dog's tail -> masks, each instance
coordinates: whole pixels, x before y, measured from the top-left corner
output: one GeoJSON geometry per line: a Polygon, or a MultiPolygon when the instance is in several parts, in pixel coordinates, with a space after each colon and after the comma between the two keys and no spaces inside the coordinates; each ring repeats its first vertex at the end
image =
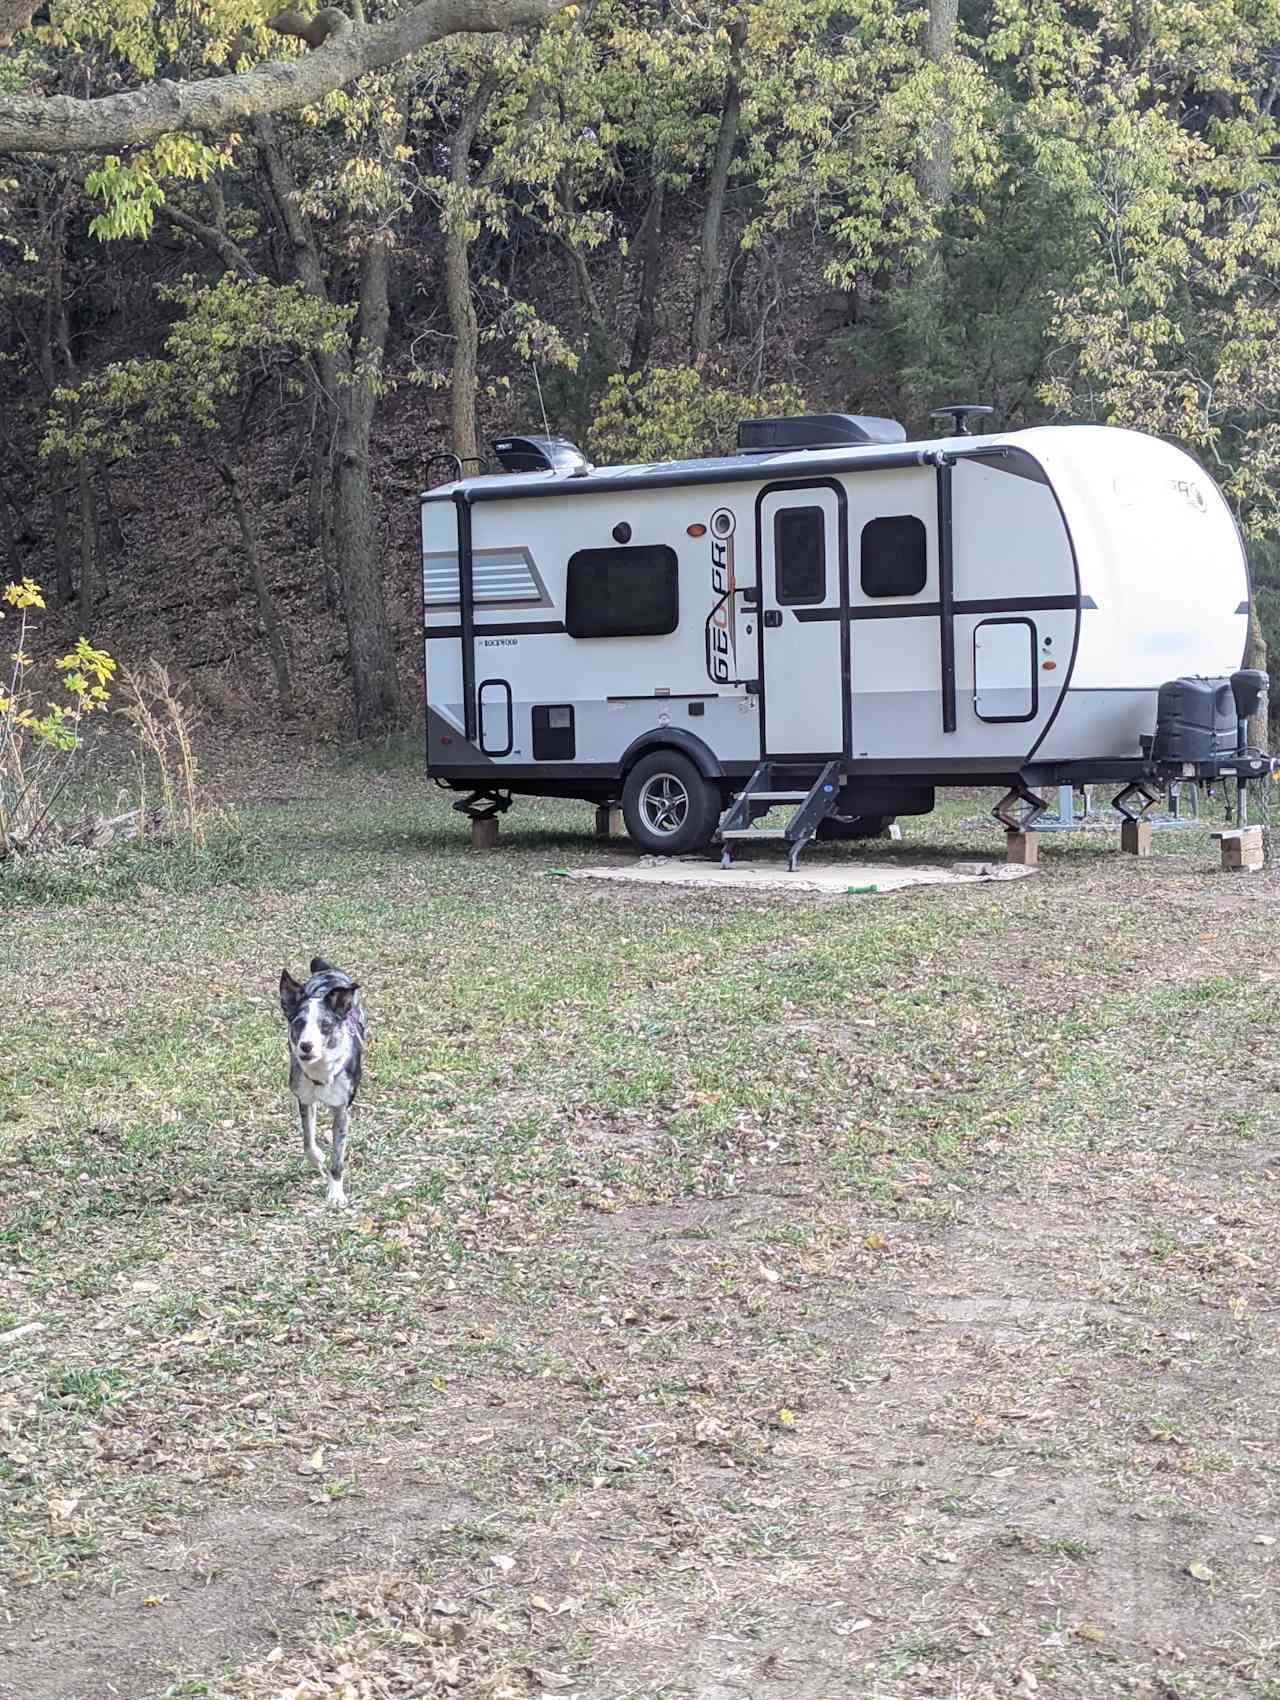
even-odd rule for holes
{"type": "Polygon", "coordinates": [[[311,960],[310,971],[313,976],[318,974],[335,972],[334,966],[323,958],[317,957],[311,960]]]}

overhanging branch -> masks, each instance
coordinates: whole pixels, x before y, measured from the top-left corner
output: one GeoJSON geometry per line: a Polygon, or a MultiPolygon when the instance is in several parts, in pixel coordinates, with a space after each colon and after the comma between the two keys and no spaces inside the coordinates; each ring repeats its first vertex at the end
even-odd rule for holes
{"type": "MultiPolygon", "coordinates": [[[[130,91],[90,100],[20,95],[0,97],[0,151],[57,153],[111,151],[147,144],[173,132],[220,131],[247,125],[254,118],[310,105],[363,74],[382,69],[451,34],[496,32],[539,23],[566,5],[569,0],[425,0],[394,19],[374,24],[356,24],[333,6],[309,18],[289,9],[271,22],[277,33],[304,38],[314,50],[301,57],[266,61],[242,73],[183,83],[161,80],[130,91]]],[[[0,17],[23,10],[10,0],[0,0],[0,17]]]]}

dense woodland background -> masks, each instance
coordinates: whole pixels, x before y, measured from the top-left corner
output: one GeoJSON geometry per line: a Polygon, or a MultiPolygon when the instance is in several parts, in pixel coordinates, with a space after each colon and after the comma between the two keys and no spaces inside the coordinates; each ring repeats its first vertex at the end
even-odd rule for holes
{"type": "MultiPolygon", "coordinates": [[[[928,435],[930,407],[960,399],[991,403],[1002,426],[1068,418],[1130,424],[1177,439],[1223,484],[1250,538],[1261,626],[1280,642],[1280,0],[1136,0],[1077,7],[1046,0],[739,0],[587,0],[520,34],[455,36],[298,114],[254,120],[242,133],[175,137],[118,156],[0,154],[0,578],[34,576],[59,598],[64,626],[132,660],[157,655],[189,677],[206,708],[248,728],[296,714],[321,733],[377,732],[413,712],[418,692],[416,496],[443,450],[475,458],[499,430],[551,425],[603,461],[728,448],[739,416],[762,407],[883,412],[928,435]]],[[[184,81],[309,47],[269,29],[261,0],[64,0],[41,9],[0,55],[0,91],[97,95],[160,76],[184,81]]]]}

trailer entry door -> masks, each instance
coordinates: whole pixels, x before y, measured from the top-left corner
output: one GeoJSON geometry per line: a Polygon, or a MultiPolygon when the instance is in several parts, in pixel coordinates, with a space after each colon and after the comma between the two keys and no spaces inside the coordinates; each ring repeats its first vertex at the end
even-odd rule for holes
{"type": "Polygon", "coordinates": [[[833,482],[765,487],[758,501],[761,584],[760,607],[763,694],[762,754],[769,756],[838,756],[848,751],[847,625],[839,617],[848,592],[843,493],[833,482]]]}

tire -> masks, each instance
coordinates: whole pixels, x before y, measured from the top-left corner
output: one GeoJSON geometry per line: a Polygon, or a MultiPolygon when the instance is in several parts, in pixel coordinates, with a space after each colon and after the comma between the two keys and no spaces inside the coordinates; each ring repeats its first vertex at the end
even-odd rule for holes
{"type": "Polygon", "coordinates": [[[690,759],[676,750],[658,749],[640,759],[626,776],[621,799],[627,834],[638,847],[651,854],[679,856],[708,846],[714,834],[722,811],[719,790],[704,778],[690,759]]]}
{"type": "Polygon", "coordinates": [[[874,839],[882,835],[896,817],[886,815],[860,815],[849,817],[830,816],[820,823],[816,835],[818,841],[850,841],[874,839]]]}

